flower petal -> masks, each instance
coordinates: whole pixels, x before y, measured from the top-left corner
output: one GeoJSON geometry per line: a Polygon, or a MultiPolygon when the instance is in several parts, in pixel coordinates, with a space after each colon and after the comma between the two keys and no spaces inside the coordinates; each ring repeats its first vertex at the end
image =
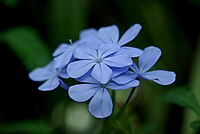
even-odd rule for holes
{"type": "Polygon", "coordinates": [[[88,71],[90,72],[78,78],[76,78],[77,81],[82,82],[96,84],[100,84],[98,81],[91,76],[91,71],[88,71]]]}
{"type": "Polygon", "coordinates": [[[116,67],[123,67],[128,66],[132,64],[132,60],[131,57],[126,54],[120,54],[122,55],[117,55],[110,57],[105,58],[104,57],[103,62],[109,66],[116,67]]]}
{"type": "Polygon", "coordinates": [[[137,57],[141,55],[143,51],[141,49],[133,47],[123,47],[125,46],[121,47],[117,53],[116,54],[116,55],[123,54],[127,54],[131,57],[137,57]]]}
{"type": "Polygon", "coordinates": [[[61,68],[61,70],[59,70],[59,77],[63,78],[67,79],[65,78],[69,78],[68,74],[67,73],[67,68],[65,67],[66,68],[61,68]]]}
{"type": "Polygon", "coordinates": [[[105,42],[103,43],[107,43],[116,44],[118,42],[119,36],[119,30],[117,26],[115,25],[110,25],[112,26],[103,27],[99,29],[97,34],[99,38],[103,41],[105,42]]]}
{"type": "Polygon", "coordinates": [[[95,55],[96,57],[95,53],[96,55],[96,50],[91,46],[89,45],[91,44],[84,44],[86,43],[79,45],[79,47],[77,47],[74,53],[74,57],[78,58],[79,59],[94,59],[95,55]]]}
{"type": "Polygon", "coordinates": [[[71,46],[69,44],[63,43],[59,45],[53,53],[53,56],[57,56],[62,53],[68,51],[72,50],[71,49],[71,46]]]}
{"type": "Polygon", "coordinates": [[[53,75],[53,73],[48,70],[47,70],[44,68],[37,68],[35,69],[28,74],[30,79],[34,81],[43,81],[48,79],[52,77],[53,75]]]}
{"type": "Polygon", "coordinates": [[[100,88],[102,89],[99,89],[95,95],[94,95],[89,104],[89,110],[91,114],[97,118],[103,118],[107,117],[111,115],[113,109],[113,105],[109,92],[108,93],[107,89],[100,88]]]}
{"type": "Polygon", "coordinates": [[[76,61],[69,64],[67,68],[67,72],[69,76],[73,78],[77,78],[82,76],[88,72],[95,64],[96,63],[90,60],[78,60],[80,61],[76,61]]]}
{"type": "Polygon", "coordinates": [[[149,70],[157,61],[161,55],[161,50],[159,48],[152,46],[145,48],[142,55],[139,57],[139,72],[142,73],[143,73],[149,70]]]}
{"type": "Polygon", "coordinates": [[[91,74],[92,76],[93,77],[102,84],[103,84],[107,83],[110,79],[112,74],[112,71],[108,66],[101,62],[101,63],[95,65],[93,69],[91,74]]]}
{"type": "Polygon", "coordinates": [[[50,91],[58,87],[59,83],[59,81],[58,77],[54,77],[50,79],[43,83],[38,89],[42,91],[50,91]]]}
{"type": "Polygon", "coordinates": [[[174,72],[162,70],[157,70],[153,71],[147,72],[143,74],[142,73],[142,77],[146,78],[144,79],[152,80],[158,84],[163,85],[167,85],[171,84],[175,81],[176,75],[174,72]]]}
{"type": "Polygon", "coordinates": [[[80,39],[81,42],[86,42],[92,44],[92,47],[96,49],[98,49],[102,43],[105,43],[103,41],[98,38],[96,34],[88,36],[87,36],[83,38],[80,39]]]}
{"type": "Polygon", "coordinates": [[[112,79],[113,81],[119,84],[125,84],[135,79],[136,79],[137,76],[138,75],[130,71],[128,71],[120,75],[113,78],[112,79]]]}
{"type": "Polygon", "coordinates": [[[95,95],[95,93],[99,90],[99,86],[94,84],[77,84],[79,85],[74,85],[70,87],[69,88],[68,92],[71,99],[72,99],[78,102],[82,102],[86,101],[91,98],[91,97],[95,95]]]}
{"type": "Polygon", "coordinates": [[[133,80],[125,84],[118,84],[114,82],[107,84],[107,86],[106,87],[111,89],[114,90],[124,90],[135,87],[139,86],[139,81],[137,80],[133,80]]]}
{"type": "Polygon", "coordinates": [[[138,74],[138,70],[139,71],[137,66],[134,61],[133,64],[129,67],[137,74],[138,74]]]}
{"type": "Polygon", "coordinates": [[[119,67],[121,68],[117,67],[111,67],[112,71],[113,71],[112,75],[112,79],[113,78],[127,71],[129,68],[128,66],[124,67],[119,67]]]}
{"type": "Polygon", "coordinates": [[[83,30],[79,33],[79,37],[82,38],[89,36],[91,36],[97,34],[97,30],[94,28],[91,28],[83,30]]]}
{"type": "Polygon", "coordinates": [[[55,67],[55,68],[59,68],[64,66],[68,64],[70,61],[72,57],[73,53],[73,51],[69,51],[71,52],[65,52],[58,56],[53,59],[55,64],[54,63],[55,67]]]}
{"type": "Polygon", "coordinates": [[[140,24],[135,24],[129,28],[122,36],[118,43],[120,46],[121,46],[131,41],[137,36],[140,31],[142,27],[140,24]]]}
{"type": "Polygon", "coordinates": [[[106,43],[102,44],[99,48],[99,50],[98,50],[101,55],[102,59],[116,52],[120,49],[120,46],[112,44],[107,44],[106,43]]]}
{"type": "Polygon", "coordinates": [[[62,88],[66,90],[68,90],[69,86],[68,88],[68,84],[67,86],[61,79],[59,79],[59,83],[62,88]]]}

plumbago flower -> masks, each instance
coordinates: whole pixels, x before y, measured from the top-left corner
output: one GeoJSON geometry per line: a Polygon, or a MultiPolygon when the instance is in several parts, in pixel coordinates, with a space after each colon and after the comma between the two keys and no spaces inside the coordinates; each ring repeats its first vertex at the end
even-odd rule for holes
{"type": "Polygon", "coordinates": [[[114,82],[109,82],[105,84],[103,84],[98,81],[89,75],[84,75],[84,76],[77,79],[76,80],[78,81],[88,83],[86,84],[78,84],[70,87],[68,91],[70,98],[78,102],[84,102],[90,99],[89,105],[88,108],[91,114],[97,118],[104,118],[110,116],[113,110],[113,105],[112,100],[109,93],[108,89],[117,90],[121,90],[130,88],[135,87],[139,85],[139,81],[137,80],[133,80],[133,81],[126,84],[118,84],[114,82]]]}
{"type": "Polygon", "coordinates": [[[67,68],[67,72],[69,76],[73,78],[77,78],[82,76],[85,74],[90,70],[92,70],[91,74],[95,79],[101,83],[105,84],[106,83],[109,81],[113,72],[112,67],[126,67],[131,65],[132,64],[132,60],[131,57],[126,54],[122,54],[116,55],[113,54],[119,50],[119,47],[117,46],[113,46],[112,48],[108,47],[109,48],[105,49],[107,47],[105,44],[102,44],[99,49],[96,49],[91,46],[88,43],[86,44],[87,43],[80,45],[76,50],[74,54],[74,55],[78,60],[75,61],[69,64],[67,68]],[[101,49],[101,47],[105,47],[104,48],[104,49],[101,49]]]}
{"type": "Polygon", "coordinates": [[[81,42],[85,43],[80,45],[79,46],[76,50],[75,49],[74,56],[78,60],[71,63],[70,63],[67,69],[67,73],[68,73],[70,77],[75,78],[81,77],[85,74],[90,70],[92,70],[91,75],[97,80],[101,83],[106,83],[110,80],[112,73],[113,72],[112,67],[126,67],[132,64],[132,60],[131,57],[136,57],[142,54],[142,50],[138,49],[139,48],[127,47],[120,47],[123,45],[129,42],[135,38],[139,32],[141,28],[142,27],[138,24],[134,24],[136,25],[131,26],[122,36],[119,40],[119,30],[117,26],[115,25],[104,27],[99,29],[98,31],[94,29],[90,29],[82,31],[80,34],[81,42]]]}
{"type": "Polygon", "coordinates": [[[79,41],[72,43],[71,39],[70,42],[72,44],[63,43],[59,45],[57,49],[53,52],[54,59],[53,59],[55,63],[54,64],[55,68],[59,68],[65,66],[73,59],[73,55],[75,50],[78,46],[80,44],[81,44],[79,41]]]}
{"type": "Polygon", "coordinates": [[[122,54],[123,53],[127,54],[132,57],[137,57],[142,54],[142,50],[138,49],[139,48],[123,46],[131,41],[136,38],[136,37],[140,31],[142,27],[140,24],[133,24],[119,39],[119,30],[117,26],[115,25],[108,26],[100,28],[98,31],[96,29],[92,28],[84,30],[80,32],[80,36],[81,40],[89,42],[91,42],[95,45],[99,46],[99,44],[105,44],[110,46],[114,46],[115,45],[120,46],[120,48],[118,52],[118,54],[122,54]]]}
{"type": "MultiPolygon", "coordinates": [[[[50,91],[60,86],[68,91],[69,97],[75,101],[80,102],[89,101],[88,110],[95,118],[104,118],[110,116],[113,110],[113,105],[109,90],[124,90],[132,87],[131,96],[134,90],[139,84],[139,79],[151,80],[162,85],[168,85],[174,82],[176,77],[175,73],[171,71],[159,70],[149,71],[151,67],[155,64],[161,55],[161,51],[159,48],[152,46],[148,47],[143,50],[133,47],[123,46],[133,40],[137,36],[141,29],[141,25],[137,24],[133,24],[120,38],[118,26],[114,25],[103,27],[98,30],[92,28],[81,31],[79,35],[81,38],[73,43],[70,40],[70,44],[64,43],[60,44],[52,54],[53,59],[50,63],[43,67],[38,67],[29,73],[29,78],[34,81],[44,81],[44,83],[37,88],[42,91],[50,91]],[[68,78],[74,78],[79,84],[68,86],[62,80],[68,78]],[[135,58],[139,56],[138,62],[138,66],[133,62],[133,58],[135,58]]],[[[127,102],[129,101],[130,97],[128,97],[127,102]]]]}
{"type": "Polygon", "coordinates": [[[176,75],[174,72],[170,71],[160,70],[148,71],[157,61],[161,55],[161,51],[159,48],[152,46],[148,46],[150,47],[145,48],[142,55],[139,58],[138,62],[139,66],[137,66],[133,61],[133,64],[129,67],[133,70],[132,71],[128,71],[114,78],[113,77],[113,81],[123,84],[123,83],[127,83],[132,81],[136,79],[135,78],[139,79],[142,78],[142,79],[154,81],[156,83],[162,85],[167,85],[171,84],[175,81],[176,75]]]}
{"type": "Polygon", "coordinates": [[[69,77],[66,72],[66,68],[62,67],[64,68],[58,68],[60,69],[55,68],[54,62],[52,60],[51,62],[47,64],[47,65],[43,67],[39,67],[35,69],[29,73],[29,78],[34,81],[45,81],[42,85],[38,87],[39,90],[44,91],[49,91],[54,89],[58,87],[59,85],[65,89],[68,89],[67,84],[66,86],[64,82],[63,82],[61,78],[69,78],[69,77]]]}

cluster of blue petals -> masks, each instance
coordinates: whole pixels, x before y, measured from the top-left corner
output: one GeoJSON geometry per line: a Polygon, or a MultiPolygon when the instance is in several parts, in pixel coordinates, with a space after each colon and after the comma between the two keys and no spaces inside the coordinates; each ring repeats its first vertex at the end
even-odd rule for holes
{"type": "Polygon", "coordinates": [[[174,82],[176,77],[175,73],[171,71],[159,70],[149,71],[157,61],[161,55],[161,51],[158,47],[150,46],[141,51],[141,49],[124,45],[135,39],[142,28],[140,24],[134,24],[120,37],[118,26],[114,25],[103,27],[97,30],[92,28],[84,30],[80,32],[80,39],[74,42],[60,44],[52,55],[53,59],[50,63],[43,67],[39,67],[33,70],[29,74],[29,78],[35,81],[45,81],[38,89],[42,91],[50,91],[60,86],[68,91],[70,98],[78,102],[82,102],[89,101],[89,105],[88,108],[90,113],[97,118],[104,118],[110,116],[113,110],[113,105],[109,90],[124,90],[136,87],[140,84],[139,80],[142,79],[154,81],[156,83],[162,85],[168,85],[174,82]],[[78,84],[69,86],[62,80],[72,78],[76,80],[78,84]],[[138,66],[133,60],[134,58],[138,58],[138,66]]]}

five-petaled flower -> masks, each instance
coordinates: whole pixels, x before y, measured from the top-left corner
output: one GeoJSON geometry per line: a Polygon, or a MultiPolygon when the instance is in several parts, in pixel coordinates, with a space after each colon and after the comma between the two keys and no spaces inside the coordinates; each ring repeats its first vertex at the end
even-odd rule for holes
{"type": "Polygon", "coordinates": [[[148,46],[150,47],[145,48],[142,55],[139,58],[138,62],[139,66],[137,66],[133,61],[133,64],[129,67],[133,70],[132,71],[128,71],[112,79],[115,81],[119,83],[124,83],[129,82],[135,79],[135,78],[139,79],[141,78],[147,80],[151,80],[161,85],[167,85],[171,84],[175,81],[176,75],[175,73],[171,71],[161,70],[148,71],[157,61],[161,55],[161,51],[159,48],[152,46],[148,46]]]}
{"type": "Polygon", "coordinates": [[[113,105],[108,89],[117,90],[121,90],[135,87],[139,85],[139,81],[137,80],[132,81],[131,83],[125,84],[118,84],[114,82],[109,82],[105,84],[102,84],[89,75],[84,75],[84,76],[77,79],[75,79],[81,82],[85,82],[87,84],[79,84],[71,86],[68,91],[70,97],[74,100],[78,102],[83,102],[88,100],[91,99],[89,103],[89,104],[88,108],[91,114],[97,118],[103,118],[107,117],[111,115],[113,109],[113,105]]]}
{"type": "Polygon", "coordinates": [[[47,65],[43,67],[39,67],[35,69],[29,73],[29,78],[34,81],[45,81],[42,85],[38,87],[39,90],[44,91],[49,91],[54,89],[58,87],[59,85],[65,89],[67,89],[68,88],[62,80],[61,78],[69,78],[69,77],[66,72],[66,70],[67,69],[63,68],[58,69],[53,66],[55,66],[53,61],[51,61],[51,62],[47,64],[47,65]]]}
{"type": "Polygon", "coordinates": [[[70,63],[67,68],[67,72],[69,76],[73,78],[77,78],[82,76],[88,72],[90,70],[92,70],[91,75],[98,81],[103,84],[107,83],[110,79],[113,72],[112,69],[112,67],[124,67],[129,66],[132,64],[132,60],[131,57],[126,54],[121,54],[115,55],[114,53],[118,51],[120,47],[116,46],[112,46],[112,48],[105,49],[106,45],[105,47],[105,44],[102,44],[104,48],[104,49],[101,49],[101,46],[97,49],[94,48],[85,43],[85,44],[80,45],[76,50],[74,54],[74,55],[78,60],[75,61],[70,63]]]}

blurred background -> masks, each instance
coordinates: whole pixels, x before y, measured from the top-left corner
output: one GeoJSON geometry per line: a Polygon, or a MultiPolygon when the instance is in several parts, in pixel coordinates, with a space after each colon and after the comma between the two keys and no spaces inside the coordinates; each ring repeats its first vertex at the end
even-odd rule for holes
{"type": "MultiPolygon", "coordinates": [[[[200,127],[200,36],[200,0],[194,0],[108,0],[0,0],[0,74],[1,78],[0,99],[0,134],[104,134],[198,134],[200,127]],[[68,43],[71,38],[73,42],[79,39],[79,32],[84,29],[93,28],[97,29],[104,26],[115,24],[119,27],[121,35],[131,26],[136,23],[142,24],[142,30],[136,38],[129,45],[143,49],[148,46],[153,45],[162,49],[162,56],[154,68],[174,71],[177,76],[175,83],[169,86],[160,86],[148,81],[142,81],[135,98],[129,104],[126,110],[118,120],[111,117],[104,119],[96,119],[89,114],[86,103],[76,103],[69,99],[66,91],[60,88],[49,92],[42,92],[37,89],[40,84],[32,81],[28,78],[28,73],[32,70],[37,67],[46,65],[52,58],[52,53],[60,43],[64,42],[68,43]]],[[[117,98],[115,110],[119,109],[129,94],[130,90],[116,92],[116,99],[117,98]]]]}

